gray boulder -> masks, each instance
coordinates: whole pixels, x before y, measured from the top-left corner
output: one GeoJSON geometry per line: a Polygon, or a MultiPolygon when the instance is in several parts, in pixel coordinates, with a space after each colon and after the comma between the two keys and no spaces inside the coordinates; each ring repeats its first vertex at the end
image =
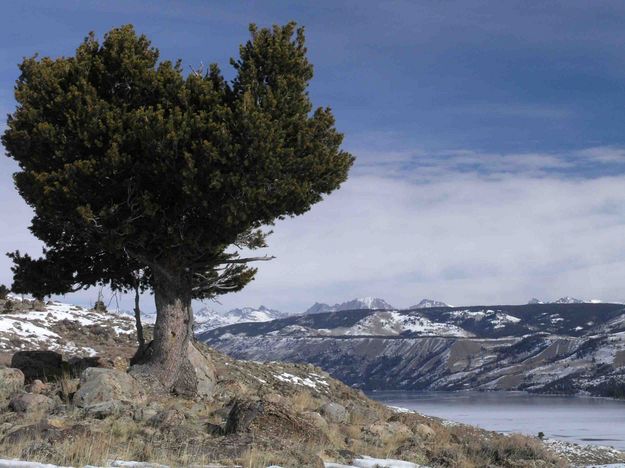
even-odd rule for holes
{"type": "Polygon", "coordinates": [[[335,423],[346,423],[349,417],[349,414],[347,410],[344,406],[334,402],[330,402],[323,405],[320,409],[320,413],[324,416],[327,421],[335,423]]]}
{"type": "Polygon", "coordinates": [[[81,375],[79,389],[74,395],[73,401],[79,407],[87,407],[100,403],[110,401],[122,401],[130,403],[141,403],[145,401],[145,395],[136,380],[127,373],[112,369],[91,367],[85,370],[81,375]]]}
{"type": "Polygon", "coordinates": [[[205,398],[211,398],[214,392],[215,380],[215,370],[213,365],[210,360],[205,357],[191,342],[188,349],[188,359],[195,372],[195,376],[197,380],[197,396],[205,398]]]}
{"type": "Polygon", "coordinates": [[[84,409],[88,415],[97,419],[104,419],[110,416],[130,415],[133,413],[131,405],[126,402],[115,400],[107,401],[86,406],[84,409]]]}
{"type": "Polygon", "coordinates": [[[18,395],[11,400],[9,406],[13,411],[21,413],[44,412],[49,411],[55,407],[55,401],[44,395],[38,394],[25,393],[18,395]]]}

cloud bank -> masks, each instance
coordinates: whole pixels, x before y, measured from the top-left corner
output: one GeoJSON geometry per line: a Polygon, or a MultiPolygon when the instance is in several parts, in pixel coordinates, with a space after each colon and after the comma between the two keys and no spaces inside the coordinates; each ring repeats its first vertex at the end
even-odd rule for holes
{"type": "Polygon", "coordinates": [[[271,264],[263,265],[257,281],[238,297],[224,298],[224,302],[235,304],[244,297],[248,303],[266,302],[277,307],[300,310],[316,299],[333,303],[350,297],[366,295],[382,296],[397,306],[409,306],[423,297],[434,297],[456,304],[520,303],[534,296],[551,299],[567,295],[618,301],[625,299],[621,284],[625,268],[625,175],[616,172],[621,163],[622,150],[615,148],[592,148],[565,154],[492,155],[465,151],[453,151],[434,157],[417,152],[410,156],[397,152],[366,156],[344,187],[304,216],[279,223],[270,241],[270,252],[278,257],[271,264]],[[572,170],[589,164],[596,166],[607,165],[597,177],[571,176],[572,170]]]}
{"type": "MultiPolygon", "coordinates": [[[[437,298],[454,304],[521,303],[534,296],[551,300],[566,295],[617,301],[625,300],[621,283],[625,273],[625,177],[625,149],[615,147],[594,147],[563,153],[492,154],[465,150],[438,151],[353,149],[359,160],[345,185],[302,216],[277,222],[266,252],[278,258],[262,264],[256,280],[242,292],[220,297],[220,304],[208,303],[209,307],[222,308],[263,304],[290,312],[300,312],[316,301],[334,303],[358,296],[380,296],[399,307],[410,306],[423,297],[437,298]]],[[[19,249],[37,253],[40,245],[27,231],[30,212],[8,183],[1,184],[1,217],[7,221],[0,244],[0,251],[19,249]]],[[[93,303],[98,292],[91,290],[66,298],[82,303],[93,303]]],[[[1,283],[11,283],[8,259],[0,258],[1,283]]],[[[144,308],[153,309],[151,297],[145,297],[144,308]]],[[[130,308],[128,297],[121,304],[130,308]]]]}

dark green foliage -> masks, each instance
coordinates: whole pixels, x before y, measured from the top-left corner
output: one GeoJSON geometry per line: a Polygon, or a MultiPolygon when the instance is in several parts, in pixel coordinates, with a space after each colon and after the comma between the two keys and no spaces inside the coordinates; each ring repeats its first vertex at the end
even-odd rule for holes
{"type": "Polygon", "coordinates": [[[206,72],[194,72],[185,76],[181,62],[162,61],[146,37],[137,35],[131,25],[111,30],[100,44],[91,33],[71,57],[24,59],[14,93],[19,106],[10,117],[2,140],[8,153],[21,167],[14,177],[20,194],[36,212],[30,230],[48,246],[41,260],[14,253],[15,292],[31,292],[37,297],[101,283],[110,283],[118,290],[135,286],[139,273],[143,286],[154,287],[151,272],[156,268],[184,278],[196,299],[241,289],[256,273],[235,251],[263,247],[266,234],[260,229],[282,217],[302,214],[345,181],[353,157],[340,149],[342,135],[335,130],[333,116],[327,107],[314,110],[306,91],[313,70],[306,58],[303,30],[290,24],[270,29],[250,28],[252,38],[240,48],[240,58],[231,62],[237,72],[233,82],[226,82],[215,64],[206,72]]]}
{"type": "Polygon", "coordinates": [[[6,299],[7,296],[10,291],[4,284],[0,284],[0,300],[2,300],[6,299]]]}

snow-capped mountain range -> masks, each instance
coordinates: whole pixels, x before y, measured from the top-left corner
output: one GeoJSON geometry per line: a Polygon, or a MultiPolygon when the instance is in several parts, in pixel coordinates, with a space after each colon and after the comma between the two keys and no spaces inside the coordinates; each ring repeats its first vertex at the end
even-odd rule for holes
{"type": "MultiPolygon", "coordinates": [[[[194,310],[194,328],[197,334],[218,328],[240,323],[260,323],[302,314],[293,314],[287,313],[261,305],[260,307],[249,307],[237,308],[226,311],[216,311],[208,307],[204,307],[194,310]]],[[[384,299],[376,297],[361,297],[332,305],[317,302],[305,311],[302,315],[311,315],[332,312],[339,312],[357,310],[379,310],[383,311],[404,310],[395,308],[384,299]]],[[[425,298],[416,304],[404,309],[406,310],[440,308],[452,308],[453,306],[442,301],[425,298]]],[[[544,302],[533,297],[527,304],[569,304],[596,303],[601,302],[596,300],[582,300],[567,296],[552,302],[544,302]]],[[[155,313],[142,313],[143,319],[146,323],[155,323],[155,313]]],[[[121,314],[133,316],[131,312],[120,311],[121,314]]]]}
{"type": "Polygon", "coordinates": [[[584,300],[578,299],[574,297],[569,296],[565,296],[553,301],[543,301],[537,298],[533,298],[527,303],[530,304],[582,304],[586,303],[591,304],[602,303],[603,301],[596,299],[584,300]]]}
{"type": "Polygon", "coordinates": [[[340,313],[326,312],[290,317],[263,323],[240,323],[198,334],[199,339],[237,358],[260,361],[302,361],[317,365],[350,385],[371,390],[457,390],[470,389],[493,390],[525,390],[548,393],[571,393],[580,392],[600,396],[622,396],[625,383],[625,305],[616,303],[596,303],[565,299],[545,304],[450,307],[425,307],[402,310],[347,310],[340,313]]]}
{"type": "MultiPolygon", "coordinates": [[[[218,312],[206,307],[194,311],[196,333],[202,333],[209,330],[238,323],[253,323],[266,322],[298,314],[289,314],[262,306],[257,308],[247,307],[233,309],[226,312],[218,312]]],[[[363,297],[332,305],[324,303],[316,303],[304,312],[304,315],[309,315],[330,312],[337,312],[353,310],[395,310],[393,306],[383,299],[375,297],[363,297]]],[[[424,299],[409,309],[423,308],[452,307],[445,303],[429,299],[424,299]]]]}
{"type": "Polygon", "coordinates": [[[316,303],[304,312],[304,315],[315,314],[327,312],[334,312],[350,310],[362,310],[366,309],[371,310],[391,310],[395,308],[383,299],[374,297],[365,297],[363,298],[358,298],[345,302],[331,306],[325,303],[316,303]]]}

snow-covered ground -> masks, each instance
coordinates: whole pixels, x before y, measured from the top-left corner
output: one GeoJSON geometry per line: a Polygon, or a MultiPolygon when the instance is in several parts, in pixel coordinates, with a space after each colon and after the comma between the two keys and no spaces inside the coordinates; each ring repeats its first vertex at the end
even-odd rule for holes
{"type": "MultiPolygon", "coordinates": [[[[6,351],[13,352],[17,350],[36,349],[48,349],[64,353],[90,356],[95,355],[95,350],[88,346],[79,346],[58,332],[60,328],[66,328],[74,326],[87,327],[96,327],[101,326],[112,330],[117,334],[132,334],[135,329],[132,320],[113,314],[91,310],[82,307],[56,302],[48,302],[42,310],[20,309],[16,306],[15,312],[0,314],[0,351],[6,351]]],[[[25,307],[33,301],[18,296],[9,296],[10,300],[20,306],[25,307]]]]}

